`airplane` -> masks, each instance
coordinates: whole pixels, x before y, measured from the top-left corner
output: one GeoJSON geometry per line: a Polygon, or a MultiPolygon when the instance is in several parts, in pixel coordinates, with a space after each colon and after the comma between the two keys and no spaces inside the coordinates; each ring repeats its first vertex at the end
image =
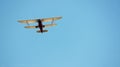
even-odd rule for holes
{"type": "Polygon", "coordinates": [[[18,22],[28,24],[28,26],[25,26],[25,28],[39,28],[38,32],[37,30],[36,32],[41,33],[48,32],[48,30],[44,30],[43,28],[52,27],[52,26],[56,26],[57,25],[53,22],[60,19],[63,17],[50,17],[52,18],[47,18],[37,19],[23,20],[18,20],[18,22]],[[29,22],[30,23],[36,23],[37,21],[38,25],[34,26],[29,26],[29,22]],[[51,24],[49,24],[43,25],[43,22],[51,22],[51,24]]]}

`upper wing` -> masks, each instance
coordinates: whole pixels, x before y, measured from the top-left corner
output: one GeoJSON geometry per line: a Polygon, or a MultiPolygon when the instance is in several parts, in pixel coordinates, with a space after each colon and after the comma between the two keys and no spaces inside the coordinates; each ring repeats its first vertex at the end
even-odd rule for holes
{"type": "Polygon", "coordinates": [[[51,18],[44,18],[40,20],[43,22],[48,22],[61,19],[63,17],[53,17],[51,18]]]}
{"type": "MultiPolygon", "coordinates": [[[[51,18],[46,18],[40,19],[42,22],[48,22],[61,19],[63,17],[53,17],[51,18]]],[[[24,23],[34,23],[38,21],[39,19],[32,19],[30,20],[20,20],[17,22],[24,23]]]]}
{"type": "Polygon", "coordinates": [[[34,20],[30,19],[32,20],[20,20],[17,22],[24,23],[33,23],[37,22],[38,19],[32,19],[34,20]]]}

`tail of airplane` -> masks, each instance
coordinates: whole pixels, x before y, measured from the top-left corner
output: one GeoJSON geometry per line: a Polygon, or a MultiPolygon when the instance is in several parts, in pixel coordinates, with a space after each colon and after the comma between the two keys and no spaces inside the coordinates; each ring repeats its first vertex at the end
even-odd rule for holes
{"type": "MultiPolygon", "coordinates": [[[[39,33],[43,33],[39,30],[35,32],[39,33]]],[[[48,32],[48,30],[43,30],[43,32],[48,32]]]]}

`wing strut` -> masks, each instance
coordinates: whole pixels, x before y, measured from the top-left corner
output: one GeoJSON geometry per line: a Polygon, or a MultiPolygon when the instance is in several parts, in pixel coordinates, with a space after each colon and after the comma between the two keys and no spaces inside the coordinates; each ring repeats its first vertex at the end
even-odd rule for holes
{"type": "Polygon", "coordinates": [[[28,22],[29,21],[26,21],[28,26],[30,26],[28,22]]]}
{"type": "Polygon", "coordinates": [[[54,22],[54,19],[53,17],[51,24],[55,23],[54,22]]]}

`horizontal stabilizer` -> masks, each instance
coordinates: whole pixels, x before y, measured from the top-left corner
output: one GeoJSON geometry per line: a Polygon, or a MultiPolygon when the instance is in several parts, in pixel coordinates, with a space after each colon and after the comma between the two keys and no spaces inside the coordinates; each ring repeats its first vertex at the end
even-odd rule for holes
{"type": "MultiPolygon", "coordinates": [[[[39,30],[35,32],[39,33],[43,33],[39,30]]],[[[48,30],[43,30],[43,32],[48,32],[48,30]]]]}
{"type": "Polygon", "coordinates": [[[46,24],[44,28],[47,28],[52,27],[58,25],[56,24],[46,24]]]}
{"type": "Polygon", "coordinates": [[[36,26],[25,26],[25,28],[36,28],[36,26]]]}

